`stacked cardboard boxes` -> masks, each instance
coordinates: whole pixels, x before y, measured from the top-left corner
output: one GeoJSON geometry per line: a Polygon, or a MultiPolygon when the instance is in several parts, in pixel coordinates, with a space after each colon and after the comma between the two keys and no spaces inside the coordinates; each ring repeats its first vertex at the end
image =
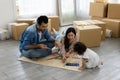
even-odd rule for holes
{"type": "Polygon", "coordinates": [[[119,36],[120,38],[120,4],[117,4],[111,3],[109,4],[108,5],[108,10],[107,19],[103,19],[104,23],[105,21],[106,23],[107,30],[108,29],[112,30],[112,37],[118,38],[119,36]]]}
{"type": "Polygon", "coordinates": [[[106,25],[105,22],[104,22],[97,20],[84,20],[82,21],[74,21],[73,23],[73,27],[76,29],[77,26],[79,26],[83,27],[87,25],[90,25],[88,26],[92,25],[96,25],[102,28],[101,33],[101,39],[104,40],[105,40],[106,29],[106,25]]]}
{"type": "Polygon", "coordinates": [[[116,37],[114,38],[120,37],[120,4],[110,3],[108,5],[107,0],[95,0],[95,2],[94,3],[90,3],[90,16],[92,16],[91,19],[102,20],[104,22],[106,22],[106,28],[111,30],[112,32],[112,37],[116,37]],[[104,7],[102,7],[103,5],[104,3],[104,7]],[[106,3],[106,7],[105,5],[106,3]]]}
{"type": "Polygon", "coordinates": [[[119,36],[120,38],[120,20],[114,19],[103,19],[104,22],[106,22],[106,28],[110,30],[112,30],[112,37],[118,38],[119,36]]]}

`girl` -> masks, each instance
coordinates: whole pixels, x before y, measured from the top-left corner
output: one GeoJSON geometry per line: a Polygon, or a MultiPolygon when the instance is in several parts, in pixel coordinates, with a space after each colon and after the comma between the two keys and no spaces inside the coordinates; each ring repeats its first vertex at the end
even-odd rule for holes
{"type": "Polygon", "coordinates": [[[83,70],[85,68],[94,68],[99,66],[101,64],[99,63],[103,64],[100,62],[100,59],[98,55],[99,54],[97,54],[93,51],[85,46],[84,44],[80,42],[76,42],[73,49],[75,50],[73,51],[77,53],[77,54],[82,56],[82,64],[79,68],[79,70],[83,70]]]}

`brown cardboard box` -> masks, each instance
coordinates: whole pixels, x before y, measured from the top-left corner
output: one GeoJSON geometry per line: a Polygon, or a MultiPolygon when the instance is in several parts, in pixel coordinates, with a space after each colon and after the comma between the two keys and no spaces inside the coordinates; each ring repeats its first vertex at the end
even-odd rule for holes
{"type": "Polygon", "coordinates": [[[48,16],[49,19],[51,19],[51,28],[54,28],[55,30],[59,30],[60,26],[60,21],[58,16],[48,16]]]}
{"type": "Polygon", "coordinates": [[[101,37],[102,40],[105,40],[106,28],[106,24],[104,22],[97,20],[85,20],[81,21],[74,21],[73,23],[73,27],[76,29],[77,26],[81,26],[92,25],[96,25],[102,28],[102,32],[101,37]]]}
{"type": "Polygon", "coordinates": [[[94,20],[98,20],[102,21],[102,19],[106,18],[104,17],[98,17],[92,16],[91,19],[94,20]]]}
{"type": "Polygon", "coordinates": [[[106,23],[98,20],[84,20],[87,22],[91,24],[92,25],[96,25],[102,28],[101,37],[102,40],[105,40],[106,30],[106,23]]]}
{"type": "Polygon", "coordinates": [[[73,21],[73,27],[76,28],[78,26],[82,26],[91,25],[91,24],[83,20],[84,21],[73,21]]]}
{"type": "Polygon", "coordinates": [[[115,19],[119,19],[120,17],[120,4],[108,4],[108,13],[107,17],[110,18],[115,19]]]}
{"type": "Polygon", "coordinates": [[[95,25],[88,25],[90,26],[85,26],[83,27],[79,26],[77,27],[77,31],[79,35],[79,41],[83,43],[88,47],[91,47],[100,46],[101,36],[101,28],[95,25]]]}
{"type": "Polygon", "coordinates": [[[12,25],[15,25],[19,23],[14,22],[12,23],[8,23],[8,32],[11,39],[13,35],[12,34],[12,25]]]}
{"type": "Polygon", "coordinates": [[[25,28],[26,28],[30,25],[27,23],[15,23],[17,24],[13,24],[12,27],[12,31],[13,39],[15,40],[19,40],[20,37],[25,28]]]}
{"type": "Polygon", "coordinates": [[[35,23],[35,19],[17,19],[16,22],[19,23],[29,23],[27,24],[31,25],[35,23]]]}
{"type": "Polygon", "coordinates": [[[94,2],[100,3],[98,2],[103,3],[107,3],[109,1],[107,0],[94,0],[94,2]]]}
{"type": "MultiPolygon", "coordinates": [[[[27,24],[31,25],[35,23],[35,19],[19,19],[15,22],[22,23],[29,23],[27,24]]],[[[51,32],[51,27],[52,23],[51,25],[51,19],[48,19],[48,31],[51,32]]]]}
{"type": "Polygon", "coordinates": [[[92,3],[91,1],[90,6],[90,10],[89,15],[91,16],[102,17],[106,17],[107,15],[107,7],[108,7],[107,3],[92,3]]]}
{"type": "Polygon", "coordinates": [[[112,37],[117,37],[115,38],[120,37],[120,20],[114,19],[103,19],[104,22],[106,22],[106,28],[112,30],[112,37]]]}
{"type": "Polygon", "coordinates": [[[51,28],[51,19],[48,19],[48,31],[50,34],[52,29],[51,28]]]}

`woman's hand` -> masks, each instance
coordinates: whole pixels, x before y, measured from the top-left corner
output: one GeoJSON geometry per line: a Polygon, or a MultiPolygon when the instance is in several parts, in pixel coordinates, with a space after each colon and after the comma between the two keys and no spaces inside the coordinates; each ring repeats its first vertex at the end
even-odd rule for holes
{"type": "Polygon", "coordinates": [[[66,58],[69,58],[71,54],[69,52],[65,54],[66,58]]]}
{"type": "Polygon", "coordinates": [[[67,58],[66,58],[65,54],[62,54],[62,62],[64,63],[65,62],[67,58]]]}

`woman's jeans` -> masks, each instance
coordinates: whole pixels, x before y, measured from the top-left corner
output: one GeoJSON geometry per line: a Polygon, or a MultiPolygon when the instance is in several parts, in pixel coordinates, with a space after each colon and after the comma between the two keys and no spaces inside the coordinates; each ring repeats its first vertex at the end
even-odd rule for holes
{"type": "Polygon", "coordinates": [[[50,49],[42,50],[44,49],[36,49],[22,50],[21,52],[23,57],[24,56],[30,58],[35,58],[44,57],[50,55],[52,52],[52,50],[50,50],[54,47],[54,43],[49,41],[44,41],[46,42],[42,42],[39,44],[43,44],[48,45],[46,46],[50,48],[50,49]]]}

